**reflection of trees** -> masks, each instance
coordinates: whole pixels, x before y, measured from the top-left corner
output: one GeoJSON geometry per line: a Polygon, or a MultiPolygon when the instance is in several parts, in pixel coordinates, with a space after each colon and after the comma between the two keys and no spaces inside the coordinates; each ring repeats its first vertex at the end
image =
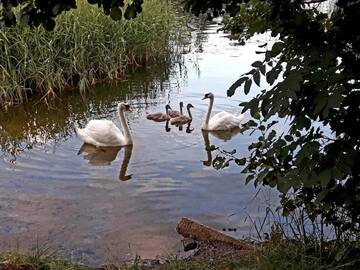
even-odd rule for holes
{"type": "Polygon", "coordinates": [[[95,115],[100,117],[108,115],[110,109],[114,108],[116,103],[122,100],[131,100],[139,104],[145,104],[145,107],[155,104],[155,100],[164,94],[169,87],[169,77],[171,73],[172,66],[168,63],[151,67],[146,67],[142,69],[138,69],[135,73],[130,75],[129,79],[115,85],[105,85],[97,87],[89,95],[85,100],[79,93],[72,93],[61,98],[61,100],[56,99],[46,104],[41,102],[31,101],[9,109],[6,111],[0,111],[0,150],[6,155],[10,155],[14,157],[26,150],[38,145],[65,140],[72,134],[74,125],[78,123],[85,123],[90,116],[95,115]]]}
{"type": "Polygon", "coordinates": [[[79,150],[78,154],[87,153],[84,157],[84,159],[88,160],[91,165],[96,166],[102,166],[111,165],[111,162],[115,160],[120,150],[124,148],[124,157],[120,168],[119,175],[119,180],[126,181],[131,179],[132,175],[126,175],[127,169],[131,158],[133,146],[132,145],[128,146],[118,147],[96,147],[92,145],[84,143],[79,150]]]}
{"type": "Polygon", "coordinates": [[[192,17],[189,22],[189,26],[191,25],[192,29],[193,28],[197,30],[192,33],[193,44],[196,52],[201,53],[203,52],[203,44],[205,44],[208,40],[208,35],[206,32],[211,24],[214,25],[214,23],[210,22],[204,15],[200,15],[200,16],[196,18],[192,17]]]}

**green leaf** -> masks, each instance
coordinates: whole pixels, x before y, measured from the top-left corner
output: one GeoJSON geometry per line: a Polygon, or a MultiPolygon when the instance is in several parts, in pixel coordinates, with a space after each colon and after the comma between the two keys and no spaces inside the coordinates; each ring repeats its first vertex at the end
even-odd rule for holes
{"type": "Polygon", "coordinates": [[[122,12],[120,8],[116,6],[115,6],[111,8],[110,17],[114,20],[121,20],[122,18],[122,12]]]}
{"type": "Polygon", "coordinates": [[[47,21],[42,22],[43,27],[48,31],[53,31],[56,25],[54,20],[50,18],[51,19],[45,20],[47,21]]]}
{"type": "Polygon", "coordinates": [[[320,92],[314,100],[315,107],[313,111],[314,114],[317,115],[326,107],[328,100],[328,96],[325,94],[321,93],[320,92]]]}
{"type": "Polygon", "coordinates": [[[249,120],[246,124],[247,126],[252,127],[256,127],[257,125],[257,123],[255,121],[251,120],[249,120]]]}
{"type": "Polygon", "coordinates": [[[130,19],[134,19],[137,15],[136,8],[134,6],[130,5],[128,6],[127,7],[125,11],[124,16],[124,17],[129,20],[130,19]]]}
{"type": "Polygon", "coordinates": [[[331,108],[338,108],[340,107],[342,102],[344,99],[344,97],[340,94],[342,93],[336,92],[332,94],[331,93],[329,97],[328,98],[328,106],[331,108]]]}
{"type": "Polygon", "coordinates": [[[286,141],[291,142],[293,141],[293,137],[290,135],[285,135],[284,137],[286,141]]]}
{"type": "Polygon", "coordinates": [[[331,190],[326,189],[324,190],[323,190],[317,195],[316,199],[316,203],[319,203],[327,196],[330,191],[331,190]]]}
{"type": "Polygon", "coordinates": [[[259,49],[260,48],[266,47],[268,43],[265,43],[261,45],[258,45],[259,49]]]}
{"type": "Polygon", "coordinates": [[[253,175],[248,175],[246,178],[245,184],[247,184],[256,177],[253,175]]]}
{"type": "Polygon", "coordinates": [[[258,71],[254,73],[253,78],[254,82],[259,86],[260,86],[260,72],[258,71]]]}
{"type": "Polygon", "coordinates": [[[212,164],[215,169],[218,170],[222,168],[223,168],[223,166],[225,162],[225,158],[220,156],[217,156],[213,161],[213,163],[212,164]]]}
{"type": "Polygon", "coordinates": [[[330,181],[332,177],[332,174],[331,169],[327,169],[323,171],[318,175],[318,179],[322,186],[325,187],[327,186],[330,181]]]}
{"type": "Polygon", "coordinates": [[[260,61],[255,61],[255,62],[251,64],[251,66],[259,68],[262,66],[262,62],[260,61]]]}
{"type": "Polygon", "coordinates": [[[259,67],[259,69],[263,76],[264,75],[266,74],[266,67],[267,66],[263,65],[259,67]]]}
{"type": "Polygon", "coordinates": [[[240,166],[246,165],[245,164],[246,162],[246,158],[243,158],[239,159],[235,159],[235,163],[240,166]]]}
{"type": "Polygon", "coordinates": [[[303,80],[302,76],[300,72],[296,70],[292,71],[289,71],[288,76],[287,74],[286,80],[285,80],[287,84],[290,89],[296,92],[300,91],[300,84],[303,80]]]}
{"type": "Polygon", "coordinates": [[[253,99],[249,102],[250,113],[253,118],[258,119],[260,118],[259,109],[259,103],[258,99],[255,98],[253,99]]]}
{"type": "Polygon", "coordinates": [[[271,140],[275,138],[276,136],[276,131],[275,130],[271,130],[270,134],[269,132],[268,140],[271,140]]]}
{"type": "Polygon", "coordinates": [[[30,15],[28,14],[22,14],[20,18],[20,22],[22,25],[27,26],[29,22],[30,18],[30,15]]]}
{"type": "Polygon", "coordinates": [[[278,55],[279,53],[280,55],[280,53],[284,47],[284,43],[282,42],[277,42],[273,44],[271,51],[271,56],[274,57],[278,55]]]}
{"type": "Polygon", "coordinates": [[[244,93],[247,94],[249,93],[251,87],[252,81],[253,80],[248,79],[245,83],[244,89],[244,93]]]}
{"type": "Polygon", "coordinates": [[[236,81],[231,85],[227,91],[227,96],[232,96],[235,92],[235,90],[239,87],[246,81],[250,78],[247,77],[242,77],[236,81]]]}
{"type": "Polygon", "coordinates": [[[267,72],[266,76],[266,80],[268,83],[268,84],[272,85],[278,77],[280,73],[282,70],[279,68],[273,68],[273,69],[268,72],[267,72]]]}
{"type": "Polygon", "coordinates": [[[279,181],[277,184],[277,188],[280,192],[285,194],[286,193],[289,191],[292,186],[292,183],[291,182],[287,180],[288,181],[279,181]]]}

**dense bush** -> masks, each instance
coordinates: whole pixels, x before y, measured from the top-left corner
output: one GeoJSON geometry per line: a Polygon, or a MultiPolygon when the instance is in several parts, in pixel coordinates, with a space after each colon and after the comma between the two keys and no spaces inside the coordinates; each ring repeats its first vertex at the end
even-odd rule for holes
{"type": "MultiPolygon", "coordinates": [[[[335,225],[337,236],[346,231],[359,231],[360,213],[360,46],[360,28],[355,26],[360,24],[360,1],[340,1],[296,0],[292,1],[264,0],[236,1],[232,0],[214,1],[189,1],[186,7],[195,14],[208,13],[209,17],[222,15],[227,19],[224,28],[243,44],[248,39],[258,33],[270,32],[277,41],[269,48],[266,43],[259,48],[259,53],[264,54],[264,60],[254,62],[250,71],[239,78],[228,90],[228,96],[234,95],[237,89],[242,89],[247,95],[254,85],[264,87],[262,91],[248,102],[241,103],[244,112],[250,112],[253,119],[244,124],[243,130],[255,129],[261,133],[258,140],[249,145],[250,157],[235,160],[237,164],[244,167],[242,172],[248,174],[247,180],[277,188],[281,194],[284,215],[298,208],[305,208],[311,219],[319,218],[327,224],[335,225]],[[276,117],[288,119],[289,128],[286,132],[278,134],[276,127],[276,117]],[[331,9],[322,9],[325,3],[331,9]]],[[[228,160],[222,159],[225,165],[228,160]]]]}

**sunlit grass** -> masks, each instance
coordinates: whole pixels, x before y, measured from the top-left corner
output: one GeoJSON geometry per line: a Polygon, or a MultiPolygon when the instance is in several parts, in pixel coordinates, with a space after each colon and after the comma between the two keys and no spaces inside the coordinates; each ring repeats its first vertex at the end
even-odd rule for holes
{"type": "Polygon", "coordinates": [[[141,15],[133,20],[127,20],[113,21],[109,16],[105,16],[100,8],[89,5],[85,0],[79,0],[77,9],[58,16],[55,31],[47,32],[41,27],[32,29],[21,25],[11,28],[0,28],[0,103],[6,103],[20,102],[32,94],[53,95],[67,89],[77,88],[83,91],[100,80],[110,80],[121,79],[129,65],[143,63],[150,60],[157,61],[164,61],[173,56],[176,49],[173,42],[176,38],[175,15],[175,9],[169,1],[149,0],[145,1],[141,15]]]}

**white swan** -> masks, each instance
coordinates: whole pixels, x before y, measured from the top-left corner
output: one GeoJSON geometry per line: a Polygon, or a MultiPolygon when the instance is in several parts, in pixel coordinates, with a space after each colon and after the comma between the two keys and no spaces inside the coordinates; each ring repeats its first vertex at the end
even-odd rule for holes
{"type": "Polygon", "coordinates": [[[240,123],[243,117],[243,115],[236,116],[230,113],[223,111],[216,114],[212,117],[210,119],[211,112],[213,105],[214,99],[214,95],[211,93],[206,93],[202,99],[203,100],[209,98],[210,100],[208,110],[205,116],[205,119],[202,125],[202,130],[215,131],[215,130],[220,131],[224,131],[239,128],[240,123]]]}
{"type": "Polygon", "coordinates": [[[119,103],[117,107],[120,120],[124,133],[124,135],[120,130],[112,121],[108,120],[92,120],[87,124],[85,128],[81,129],[79,128],[75,128],[78,136],[86,143],[93,145],[97,147],[108,147],[119,146],[132,145],[132,139],[129,128],[126,121],[124,114],[125,110],[126,111],[132,112],[130,105],[123,103],[119,103]]]}

